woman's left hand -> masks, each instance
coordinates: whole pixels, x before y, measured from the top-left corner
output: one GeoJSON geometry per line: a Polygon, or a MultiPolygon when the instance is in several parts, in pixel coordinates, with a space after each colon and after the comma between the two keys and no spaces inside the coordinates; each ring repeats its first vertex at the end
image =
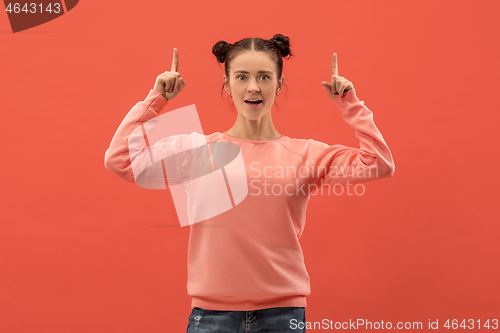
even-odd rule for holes
{"type": "Polygon", "coordinates": [[[333,99],[334,97],[338,95],[342,96],[344,92],[348,92],[349,91],[354,90],[353,83],[343,77],[338,75],[337,58],[337,54],[334,52],[332,60],[332,73],[331,82],[329,83],[325,81],[321,83],[327,90],[328,95],[333,99]]]}

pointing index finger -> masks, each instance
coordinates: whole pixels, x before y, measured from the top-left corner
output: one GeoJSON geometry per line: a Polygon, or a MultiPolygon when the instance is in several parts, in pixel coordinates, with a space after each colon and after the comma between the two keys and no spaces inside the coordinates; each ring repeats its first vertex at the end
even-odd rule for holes
{"type": "Polygon", "coordinates": [[[338,75],[337,59],[337,55],[338,54],[334,53],[332,59],[332,75],[338,75]]]}
{"type": "Polygon", "coordinates": [[[171,70],[173,72],[177,72],[178,68],[178,50],[175,48],[174,47],[173,54],[173,58],[171,70]]]}

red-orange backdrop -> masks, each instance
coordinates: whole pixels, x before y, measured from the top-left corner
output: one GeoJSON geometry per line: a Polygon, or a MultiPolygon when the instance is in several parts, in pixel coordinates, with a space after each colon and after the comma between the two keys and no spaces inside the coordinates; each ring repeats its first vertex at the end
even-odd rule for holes
{"type": "Polygon", "coordinates": [[[170,70],[173,46],[179,49],[179,71],[189,84],[168,106],[172,109],[195,103],[205,133],[228,130],[236,120],[226,96],[220,97],[223,72],[210,50],[219,39],[232,43],[248,36],[270,38],[277,32],[291,37],[293,57],[284,61],[285,88],[272,112],[276,129],[285,135],[359,147],[358,140],[327,95],[321,81],[330,79],[332,53],[337,52],[339,73],[353,83],[359,97],[374,112],[374,120],[393,153],[396,169],[394,177],[367,183],[364,196],[317,196],[310,199],[305,230],[301,239],[312,288],[306,311],[307,322],[363,320],[396,323],[421,322],[425,332],[436,319],[442,332],[446,320],[474,320],[474,331],[487,320],[500,319],[498,186],[498,87],[500,50],[498,45],[500,4],[496,1],[319,1],[311,3],[283,1],[228,2],[224,1],[146,1],[136,2],[84,0],[65,15],[40,26],[13,34],[5,12],[0,13],[0,108],[2,115],[2,222],[0,226],[0,332],[122,332],[184,332],[191,309],[186,287],[188,227],[180,228],[169,191],[146,190],[126,182],[104,168],[104,154],[119,123],[134,104],[144,99],[159,73],[170,70]]]}

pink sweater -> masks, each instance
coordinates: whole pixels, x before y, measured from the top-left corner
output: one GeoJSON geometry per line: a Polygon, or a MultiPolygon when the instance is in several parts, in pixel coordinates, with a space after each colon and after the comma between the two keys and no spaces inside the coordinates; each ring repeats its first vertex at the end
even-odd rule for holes
{"type": "MultiPolygon", "coordinates": [[[[341,193],[340,184],[346,185],[360,183],[375,179],[393,176],[395,166],[390,150],[373,121],[373,113],[357,97],[354,89],[332,100],[340,111],[343,118],[354,130],[356,136],[360,141],[360,149],[339,145],[331,145],[311,139],[296,139],[284,136],[274,140],[259,141],[234,138],[218,131],[206,136],[206,142],[233,142],[239,146],[243,156],[248,182],[248,194],[243,201],[231,209],[219,215],[191,225],[188,249],[188,274],[187,291],[192,297],[191,307],[215,310],[247,311],[275,307],[306,307],[306,297],[311,291],[308,273],[306,269],[299,239],[304,229],[307,204],[311,193],[330,195],[341,193]]],[[[129,136],[137,126],[168,111],[166,107],[168,103],[157,91],[151,89],[145,100],[137,103],[125,117],[117,130],[105,155],[105,167],[130,182],[134,182],[130,156],[133,152],[128,151],[129,136]]]]}

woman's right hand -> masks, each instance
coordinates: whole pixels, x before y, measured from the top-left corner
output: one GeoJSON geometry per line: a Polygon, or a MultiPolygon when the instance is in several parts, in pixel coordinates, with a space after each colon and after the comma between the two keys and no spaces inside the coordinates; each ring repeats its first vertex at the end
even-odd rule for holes
{"type": "Polygon", "coordinates": [[[172,64],[171,71],[167,71],[157,76],[154,88],[157,91],[168,101],[176,97],[179,92],[186,86],[186,82],[177,71],[178,67],[178,52],[176,48],[174,48],[173,55],[173,60],[172,64]]]}

